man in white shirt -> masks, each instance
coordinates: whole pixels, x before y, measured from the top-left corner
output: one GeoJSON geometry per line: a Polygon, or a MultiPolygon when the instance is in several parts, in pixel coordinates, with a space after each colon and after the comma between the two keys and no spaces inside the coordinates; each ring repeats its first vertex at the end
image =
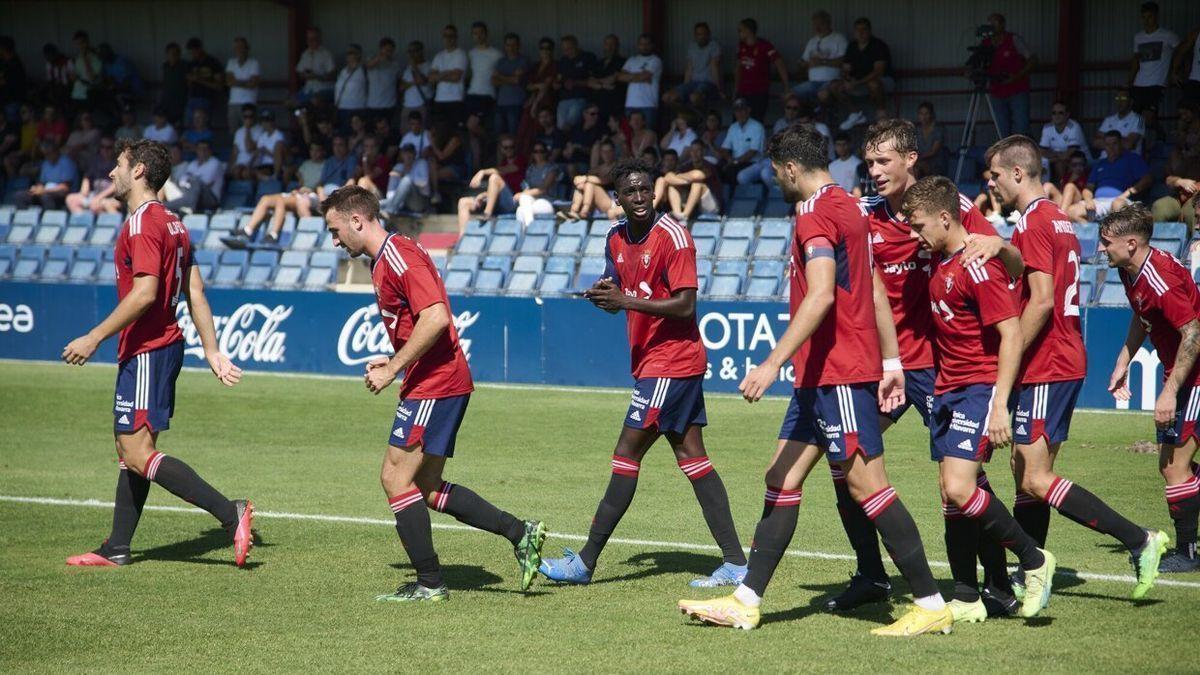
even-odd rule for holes
{"type": "Polygon", "coordinates": [[[1173,60],[1174,49],[1179,45],[1179,37],[1170,30],[1160,27],[1158,21],[1159,8],[1157,2],[1144,2],[1141,6],[1141,18],[1143,30],[1135,34],[1133,41],[1134,47],[1128,82],[1134,110],[1140,112],[1147,107],[1160,105],[1173,60]]]}
{"type": "Polygon", "coordinates": [[[1141,153],[1142,139],[1145,132],[1144,122],[1141,116],[1132,110],[1130,96],[1123,91],[1117,93],[1114,98],[1116,111],[1104,119],[1093,138],[1092,146],[1100,152],[1099,158],[1104,158],[1105,134],[1111,130],[1117,131],[1121,134],[1124,150],[1141,153]]]}
{"type": "Polygon", "coordinates": [[[332,54],[321,43],[321,30],[316,27],[310,27],[306,32],[306,49],[300,56],[294,72],[304,81],[301,89],[297,94],[297,99],[300,104],[305,104],[315,97],[331,98],[335,76],[335,66],[332,54]]]}
{"type": "Polygon", "coordinates": [[[1173,68],[1176,80],[1183,90],[1180,102],[1188,102],[1200,104],[1200,26],[1190,32],[1182,43],[1176,49],[1173,68]]]}
{"type": "Polygon", "coordinates": [[[227,129],[232,130],[237,129],[240,124],[242,106],[246,104],[257,104],[261,73],[259,62],[255,59],[250,57],[248,41],[243,37],[236,37],[233,42],[233,55],[227,62],[225,70],[225,82],[229,89],[227,112],[227,129]]]}
{"type": "Polygon", "coordinates": [[[721,90],[721,79],[720,62],[721,54],[720,45],[711,38],[711,31],[707,22],[696,22],[693,31],[694,42],[688,46],[684,76],[681,84],[663,95],[663,103],[670,105],[683,101],[701,109],[707,101],[717,99],[721,90]]]}
{"type": "Polygon", "coordinates": [[[175,145],[178,141],[178,134],[174,126],[170,125],[167,120],[165,111],[160,108],[156,108],[153,113],[153,123],[143,131],[142,138],[149,140],[156,141],[168,145],[175,145]]]}
{"type": "Polygon", "coordinates": [[[409,145],[413,147],[418,157],[427,158],[432,154],[432,142],[430,132],[424,128],[423,118],[418,111],[410,112],[407,119],[408,131],[401,137],[400,146],[409,145]]]}
{"type": "Polygon", "coordinates": [[[800,63],[800,71],[807,71],[807,80],[798,84],[793,88],[793,92],[804,100],[812,101],[817,100],[824,105],[829,99],[828,85],[840,77],[842,61],[849,43],[847,39],[842,33],[832,31],[832,18],[826,10],[819,10],[812,15],[813,36],[806,44],[800,63]]]}
{"type": "Polygon", "coordinates": [[[628,83],[625,105],[626,117],[635,112],[641,112],[645,117],[648,129],[657,130],[659,94],[663,66],[660,57],[653,53],[654,45],[652,37],[648,34],[643,34],[638,38],[637,47],[638,53],[628,58],[617,76],[619,81],[628,83]]]}
{"type": "Polygon", "coordinates": [[[1070,117],[1070,111],[1064,101],[1054,101],[1051,110],[1051,122],[1044,125],[1039,143],[1043,158],[1053,169],[1053,175],[1056,179],[1066,172],[1070,158],[1075,150],[1083,151],[1090,164],[1091,159],[1087,140],[1081,125],[1070,117]]]}
{"type": "Polygon", "coordinates": [[[464,83],[468,66],[467,54],[457,46],[457,28],[452,24],[444,27],[442,34],[444,48],[436,54],[432,62],[428,78],[430,82],[435,84],[435,90],[431,111],[440,118],[448,120],[456,126],[462,125],[466,117],[464,83]]]}
{"type": "Polygon", "coordinates": [[[284,155],[287,144],[285,135],[282,130],[277,127],[274,113],[270,110],[262,109],[258,115],[259,120],[258,135],[255,141],[257,148],[254,163],[259,179],[282,179],[284,166],[284,155]]]}
{"type": "Polygon", "coordinates": [[[420,112],[423,118],[428,112],[429,105],[432,101],[434,93],[433,85],[428,80],[430,65],[425,56],[423,43],[415,40],[409,43],[407,50],[409,61],[400,76],[400,87],[403,92],[402,110],[401,115],[402,119],[409,119],[413,111],[420,112]]]}
{"type": "Polygon", "coordinates": [[[400,72],[400,66],[395,57],[396,43],[391,37],[384,37],[379,42],[378,52],[366,63],[368,84],[367,101],[368,111],[373,120],[384,117],[391,122],[396,110],[398,89],[397,84],[400,72]]]}
{"type": "Polygon", "coordinates": [[[390,214],[406,211],[421,213],[427,208],[431,194],[429,166],[425,159],[419,156],[413,145],[401,144],[399,160],[393,167],[389,175],[387,193],[380,205],[381,211],[390,214]]]}
{"type": "Polygon", "coordinates": [[[750,116],[750,103],[742,97],[733,102],[735,121],[728,129],[720,149],[721,158],[724,163],[722,171],[722,178],[726,183],[737,184],[748,184],[761,181],[761,171],[758,166],[758,161],[762,158],[765,140],[765,132],[762,124],[750,116]]]}
{"type": "Polygon", "coordinates": [[[221,162],[212,155],[211,145],[207,140],[198,142],[196,149],[197,155],[195,159],[188,163],[181,176],[179,185],[183,195],[165,204],[172,212],[189,214],[197,210],[216,209],[220,203],[219,194],[221,186],[222,172],[221,162]]]}
{"type": "Polygon", "coordinates": [[[863,161],[851,152],[850,137],[846,132],[839,132],[834,141],[835,158],[829,164],[829,172],[836,183],[857,199],[863,195],[859,184],[858,171],[863,161]]]}
{"type": "Polygon", "coordinates": [[[339,73],[335,84],[334,95],[334,103],[337,110],[338,128],[345,133],[350,129],[350,118],[356,114],[366,114],[369,83],[367,71],[362,61],[362,50],[360,45],[352,43],[347,47],[346,64],[339,73]]]}
{"type": "Polygon", "coordinates": [[[503,55],[500,51],[488,43],[488,28],[484,22],[478,21],[472,24],[471,32],[475,45],[468,54],[470,73],[470,81],[465,98],[465,107],[468,114],[477,113],[488,124],[492,123],[496,102],[496,88],[492,81],[496,66],[503,55]]]}

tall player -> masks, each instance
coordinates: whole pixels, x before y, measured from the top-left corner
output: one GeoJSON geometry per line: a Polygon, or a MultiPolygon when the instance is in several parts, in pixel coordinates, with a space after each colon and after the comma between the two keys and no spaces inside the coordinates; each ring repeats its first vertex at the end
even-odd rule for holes
{"type": "MultiPolygon", "coordinates": [[[[1002,448],[1012,440],[1008,400],[1018,374],[1023,344],[1017,297],[1004,266],[994,258],[981,265],[966,262],[963,254],[968,234],[959,219],[960,195],[954,183],[943,177],[929,177],[919,181],[905,193],[902,210],[916,238],[933,253],[939,254],[928,288],[936,329],[934,349],[937,372],[931,420],[931,453],[938,465],[945,511],[950,518],[975,520],[985,534],[1015,553],[1025,574],[1027,588],[1019,614],[1024,617],[1033,617],[1048,604],[1056,561],[1052,554],[1039,548],[998,499],[977,485],[977,474],[995,448],[1002,448]]],[[[947,538],[948,560],[957,581],[959,567],[975,565],[975,547],[968,541],[947,538]]],[[[987,616],[981,599],[967,604],[957,599],[952,602],[956,620],[981,621],[987,616]]]]}
{"type": "Polygon", "coordinates": [[[667,437],[681,470],[689,479],[713,538],[722,550],[723,562],[710,576],[691,581],[693,588],[738,585],[746,574],[746,559],[731,516],[726,490],[705,449],[701,429],[707,424],[702,384],[708,365],[695,316],[697,285],[695,246],[688,231],[668,214],[658,215],[653,208],[653,167],[635,159],[619,162],[613,170],[617,199],[626,216],[609,231],[606,247],[607,269],[599,281],[584,294],[595,306],[613,313],[625,310],[635,388],[612,459],[612,475],[589,530],[588,541],[578,554],[566,549],[562,558],[544,560],[541,571],[549,579],[572,583],[589,583],[604,546],[633,500],[642,458],[659,437],[667,437]]]}
{"type": "Polygon", "coordinates": [[[900,370],[883,371],[883,355],[894,361],[898,348],[887,331],[878,332],[869,245],[869,226],[857,202],[831,179],[823,137],[817,131],[797,126],[774,135],[767,149],[785,199],[799,203],[789,269],[791,323],[765,361],[746,375],[739,388],[747,401],[756,402],[778,380],[780,368],[790,359],[794,368],[795,388],[766,477],[767,486],[763,515],[756,528],[745,580],[732,595],[711,600],[682,600],[677,604],[683,613],[713,624],[748,629],[758,626],[763,594],[795,531],[804,480],[823,455],[844,473],[850,493],[873,522],[893,560],[912,589],[915,604],[898,622],[871,631],[875,635],[904,636],[950,631],[953,618],[931,574],[916,524],[901,502],[884,469],[882,440],[878,412],[880,399],[893,401],[903,393],[904,377],[900,370]]]}
{"type": "MultiPolygon", "coordinates": [[[[1030,138],[1015,134],[999,141],[987,150],[988,186],[1008,206],[1017,209],[1021,214],[1012,237],[1026,264],[1021,286],[1021,327],[1024,355],[1014,421],[1012,469],[1018,492],[1012,513],[1022,527],[1044,549],[1051,505],[1070,520],[1117,539],[1128,549],[1137,581],[1131,597],[1142,598],[1153,584],[1168,540],[1165,533],[1140,527],[1119,514],[1089,491],[1054,472],[1054,463],[1063,442],[1067,439],[1071,419],[1086,373],[1086,353],[1081,329],[1078,290],[1081,260],[1080,247],[1071,219],[1053,202],[1043,195],[1040,150],[1030,138]]],[[[1022,590],[1020,583],[1013,582],[1018,595],[1022,590]]]]}
{"type": "Polygon", "coordinates": [[[1129,364],[1148,336],[1164,368],[1164,384],[1156,401],[1154,414],[1160,458],[1160,471],[1166,483],[1165,496],[1176,534],[1176,550],[1160,562],[1159,572],[1186,572],[1200,569],[1200,560],[1196,555],[1197,522],[1200,511],[1200,479],[1192,462],[1200,435],[1197,422],[1200,417],[1200,369],[1197,365],[1197,355],[1200,351],[1200,293],[1187,269],[1171,255],[1149,245],[1153,230],[1153,215],[1139,203],[1105,216],[1100,227],[1100,244],[1107,255],[1110,266],[1118,269],[1133,311],[1125,345],[1119,353],[1108,387],[1119,400],[1130,400],[1127,383],[1129,364]]]}
{"type": "MultiPolygon", "coordinates": [[[[915,407],[928,427],[935,376],[932,337],[932,317],[928,296],[928,281],[932,272],[933,255],[918,244],[899,211],[906,191],[916,183],[917,139],[914,124],[902,119],[885,119],[870,125],[864,143],[866,165],[879,194],[860,200],[870,225],[872,256],[877,272],[875,304],[890,307],[895,322],[901,365],[904,371],[906,394],[904,404],[881,415],[880,426],[885,431],[902,417],[909,407],[915,407]]],[[[873,524],[849,493],[842,473],[832,466],[838,511],[857,558],[857,569],[846,589],[826,602],[829,611],[848,611],[865,604],[887,600],[890,590],[873,524]]],[[[958,570],[954,599],[972,604],[982,597],[993,614],[1012,614],[1017,602],[1011,595],[1003,549],[991,539],[978,537],[978,528],[973,521],[946,518],[946,537],[977,540],[985,572],[985,586],[981,595],[975,565],[958,570]]],[[[1019,252],[1000,237],[969,198],[960,195],[960,220],[975,241],[992,245],[1013,275],[1019,275],[1023,267],[1019,252]]],[[[981,473],[977,484],[990,492],[986,473],[981,473]]]]}
{"type": "Polygon", "coordinates": [[[247,500],[228,500],[182,461],[157,450],[158,434],[168,429],[175,405],[175,385],[184,357],[184,337],[175,317],[179,301],[186,301],[210,368],[221,383],[231,387],[239,382],[242,372],[218,348],[214,323],[199,269],[194,266],[188,231],[175,215],[154,198],[170,175],[171,163],[166,146],[148,140],[122,141],[118,145],[118,162],[110,174],[116,198],[125,204],[129,213],[115,244],[118,305],[99,325],[66,345],[61,358],[69,364],[84,366],[102,342],[118,332],[118,373],[115,390],[114,433],[120,469],[117,483],[112,528],[108,539],[95,551],[67,558],[70,566],[119,566],[131,563],[130,545],[152,482],[213,515],[232,538],[237,566],[243,566],[252,546],[253,505],[247,500]]]}
{"type": "Polygon", "coordinates": [[[520,589],[527,590],[536,573],[546,529],[541,521],[523,521],[499,509],[469,489],[443,480],[444,462],[454,454],[456,438],[473,389],[473,380],[454,325],[446,290],[432,260],[424,249],[406,237],[388,233],[381,224],[378,198],[361,187],[351,186],[336,190],[321,204],[326,223],[335,244],[354,256],[372,255],[371,273],[379,309],[395,352],[391,358],[379,357],[366,364],[365,387],[377,396],[403,373],[396,412],[381,471],[381,482],[396,522],[395,528],[417,574],[417,581],[401,585],[396,592],[376,597],[378,601],[437,602],[449,598],[432,540],[429,508],[448,514],[466,525],[502,536],[512,544],[521,572],[520,589]]]}

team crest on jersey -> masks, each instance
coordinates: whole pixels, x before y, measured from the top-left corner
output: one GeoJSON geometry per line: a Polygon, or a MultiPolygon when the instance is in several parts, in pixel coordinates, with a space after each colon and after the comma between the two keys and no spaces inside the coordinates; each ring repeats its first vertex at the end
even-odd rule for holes
{"type": "Polygon", "coordinates": [[[641,260],[644,267],[647,268],[650,266],[651,256],[649,252],[643,252],[641,256],[641,260]]]}
{"type": "Polygon", "coordinates": [[[945,289],[947,293],[951,291],[953,287],[954,283],[954,279],[952,275],[947,275],[945,278],[945,289]]]}
{"type": "Polygon", "coordinates": [[[616,262],[617,264],[621,264],[624,262],[623,257],[623,253],[619,253],[616,262]]]}

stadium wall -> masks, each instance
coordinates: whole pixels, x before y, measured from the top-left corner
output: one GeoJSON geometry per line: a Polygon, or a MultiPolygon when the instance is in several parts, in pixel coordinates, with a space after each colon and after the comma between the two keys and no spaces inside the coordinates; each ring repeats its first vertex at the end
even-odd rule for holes
{"type": "MultiPolygon", "coordinates": [[[[580,298],[453,297],[454,319],[477,382],[617,387],[631,385],[624,319],[600,312],[580,298]]],[[[213,288],[207,292],[217,323],[221,348],[247,370],[361,376],[364,363],[374,356],[390,353],[390,346],[371,295],[322,292],[251,291],[213,288]]],[[[115,286],[2,282],[0,286],[0,359],[57,360],[67,342],[93,328],[116,303],[115,286]]],[[[706,390],[733,394],[746,371],[767,355],[788,324],[787,306],[782,303],[748,302],[701,302],[699,322],[709,359],[706,390]]],[[[1084,316],[1085,338],[1092,357],[1080,404],[1087,408],[1110,409],[1119,407],[1106,389],[1113,359],[1123,342],[1130,315],[1128,309],[1086,308],[1084,316]]],[[[1130,383],[1134,407],[1152,411],[1162,375],[1156,352],[1142,348],[1135,359],[1130,383]]],[[[199,341],[182,305],[179,311],[187,345],[186,366],[205,367],[199,341]]],[[[104,343],[94,360],[114,363],[116,339],[104,343]]],[[[770,394],[790,395],[790,366],[770,394]]]]}

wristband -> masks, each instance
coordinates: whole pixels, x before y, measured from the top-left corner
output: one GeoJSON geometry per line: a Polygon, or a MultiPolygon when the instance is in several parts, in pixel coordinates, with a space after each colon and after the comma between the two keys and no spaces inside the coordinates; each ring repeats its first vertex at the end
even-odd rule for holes
{"type": "Polygon", "coordinates": [[[894,371],[903,370],[902,364],[900,358],[895,358],[882,359],[882,369],[885,371],[894,371]]]}

